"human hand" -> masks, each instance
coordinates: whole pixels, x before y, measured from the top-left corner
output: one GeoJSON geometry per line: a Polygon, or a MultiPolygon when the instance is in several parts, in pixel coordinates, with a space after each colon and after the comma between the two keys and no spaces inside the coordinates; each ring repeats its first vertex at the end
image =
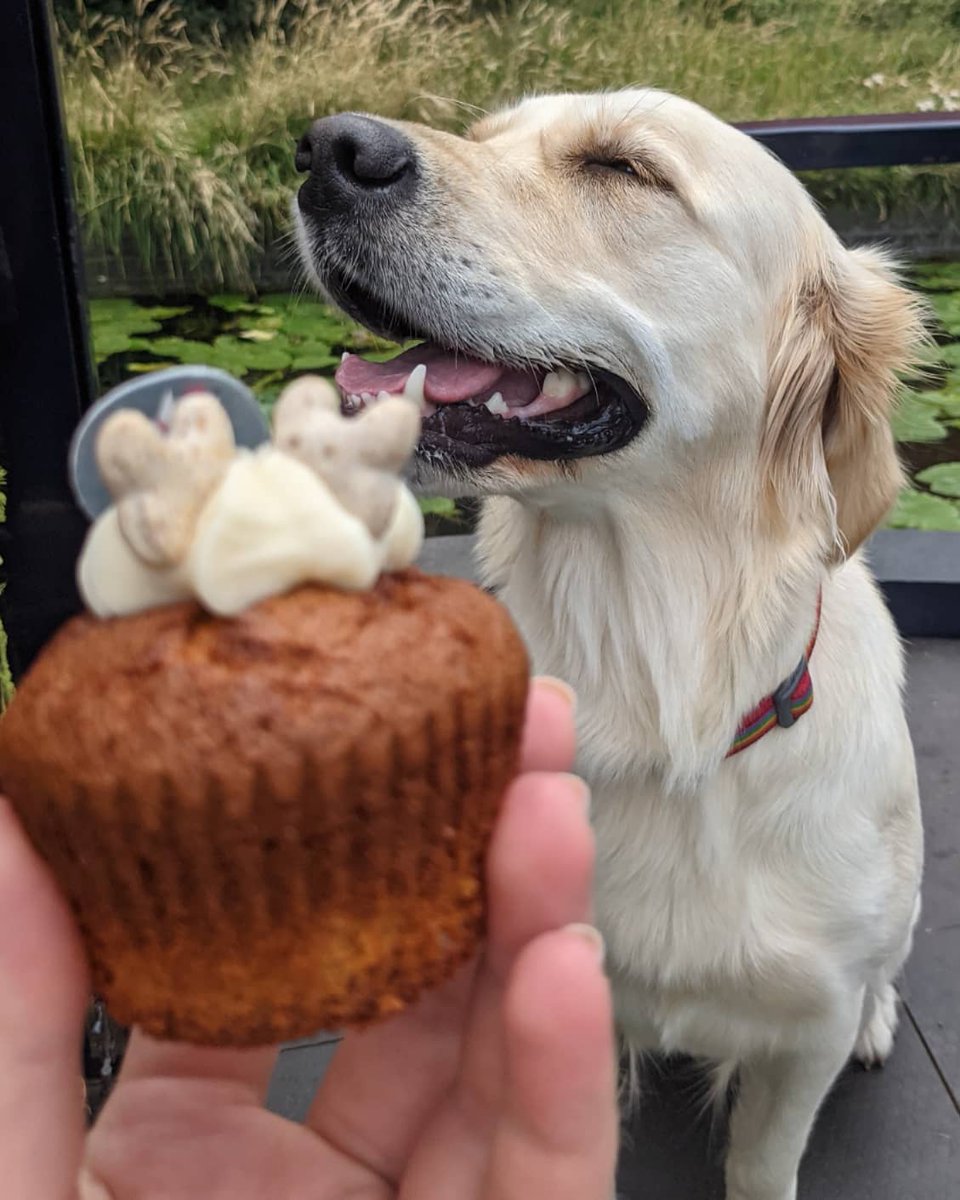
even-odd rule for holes
{"type": "Polygon", "coordinates": [[[233,1051],[160,1043],[134,1031],[116,1087],[92,1133],[84,1140],[77,1051],[88,994],[87,972],[69,911],[6,804],[0,803],[0,1173],[6,1194],[22,1200],[453,1200],[609,1200],[618,1140],[611,1005],[596,936],[588,926],[593,853],[584,785],[563,773],[573,762],[574,737],[570,706],[558,690],[541,682],[530,692],[522,774],[509,789],[488,856],[489,932],[482,960],[399,1016],[363,1032],[346,1035],[302,1126],[270,1113],[262,1106],[277,1050],[233,1051]]]}

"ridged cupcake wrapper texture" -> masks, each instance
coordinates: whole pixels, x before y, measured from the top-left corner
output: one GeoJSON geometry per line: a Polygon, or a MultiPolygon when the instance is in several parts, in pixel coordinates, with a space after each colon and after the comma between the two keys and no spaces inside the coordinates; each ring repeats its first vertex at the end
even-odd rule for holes
{"type": "Polygon", "coordinates": [[[487,698],[456,692],[424,711],[420,728],[403,736],[384,728],[334,761],[324,760],[321,743],[303,752],[299,780],[278,779],[267,762],[250,771],[244,795],[230,790],[212,772],[194,780],[188,796],[168,776],[136,781],[156,793],[146,805],[131,784],[118,779],[92,793],[76,786],[70,807],[34,799],[24,815],[30,833],[71,900],[90,952],[95,986],[118,1021],[139,1024],[154,1036],[221,1045],[255,1045],[308,1036],[316,1031],[366,1023],[397,1011],[449,977],[477,948],[484,921],[483,860],[502,794],[516,771],[526,695],[526,678],[494,670],[487,698]]]}

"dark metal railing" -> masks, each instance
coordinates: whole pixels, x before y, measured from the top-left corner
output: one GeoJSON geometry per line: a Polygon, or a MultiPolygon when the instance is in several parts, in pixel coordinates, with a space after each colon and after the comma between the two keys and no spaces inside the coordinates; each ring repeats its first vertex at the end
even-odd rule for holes
{"type": "Polygon", "coordinates": [[[942,112],[828,117],[746,122],[737,127],[762,143],[794,171],[842,168],[937,165],[960,162],[960,112],[942,112]]]}

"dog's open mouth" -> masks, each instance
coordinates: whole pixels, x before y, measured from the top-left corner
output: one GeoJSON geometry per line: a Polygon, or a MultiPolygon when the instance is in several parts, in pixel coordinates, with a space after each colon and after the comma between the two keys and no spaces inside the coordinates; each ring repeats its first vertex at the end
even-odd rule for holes
{"type": "MultiPolygon", "coordinates": [[[[405,394],[420,405],[423,416],[420,453],[447,458],[464,466],[483,467],[504,454],[545,461],[600,455],[622,447],[638,433],[649,413],[643,398],[627,382],[604,370],[547,363],[505,364],[474,357],[464,348],[446,346],[429,338],[385,362],[369,361],[357,355],[346,355],[335,375],[345,413],[353,413],[387,395],[405,394]]],[[[373,331],[407,342],[425,336],[354,285],[329,288],[341,306],[373,331]]]]}

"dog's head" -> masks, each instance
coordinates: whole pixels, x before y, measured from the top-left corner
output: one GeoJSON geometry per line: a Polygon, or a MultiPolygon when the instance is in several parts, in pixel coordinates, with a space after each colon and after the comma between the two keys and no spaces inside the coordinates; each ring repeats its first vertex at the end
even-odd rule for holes
{"type": "Polygon", "coordinates": [[[337,376],[348,409],[403,390],[422,399],[425,412],[417,465],[422,486],[458,495],[502,493],[540,498],[624,494],[663,503],[681,495],[737,504],[774,530],[817,521],[825,543],[853,549],[878,522],[895,496],[900,476],[888,420],[899,372],[909,363],[923,334],[919,310],[880,254],[844,250],[794,176],[749,138],[682,99],[648,91],[533,99],[479,122],[462,138],[424,127],[353,114],[317,121],[299,145],[298,166],[309,174],[297,197],[296,215],[302,258],[315,281],[343,309],[380,335],[423,343],[386,365],[348,357],[337,376]]]}

